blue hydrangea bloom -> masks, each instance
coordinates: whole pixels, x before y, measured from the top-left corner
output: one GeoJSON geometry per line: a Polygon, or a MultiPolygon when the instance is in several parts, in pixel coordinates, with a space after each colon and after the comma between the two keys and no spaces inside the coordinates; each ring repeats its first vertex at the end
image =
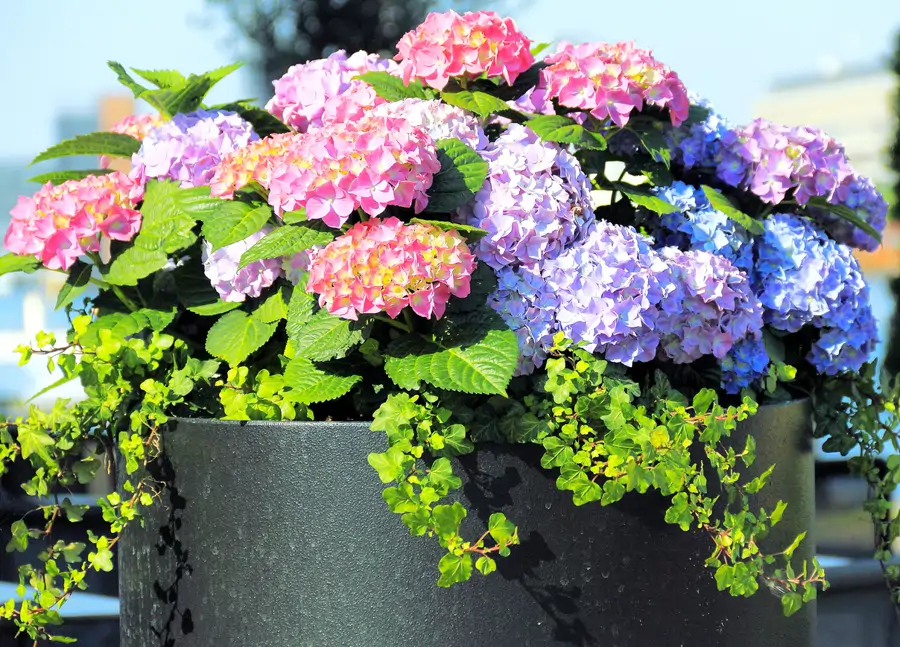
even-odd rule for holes
{"type": "Polygon", "coordinates": [[[720,147],[719,143],[730,127],[729,123],[721,115],[716,112],[710,102],[695,95],[690,95],[691,104],[705,109],[709,111],[706,118],[702,121],[673,128],[666,134],[675,162],[689,169],[696,167],[716,167],[720,160],[720,147]]]}
{"type": "Polygon", "coordinates": [[[748,337],[736,343],[720,362],[722,374],[721,379],[722,388],[729,394],[737,394],[744,388],[752,386],[767,373],[770,360],[761,335],[748,337]]]}

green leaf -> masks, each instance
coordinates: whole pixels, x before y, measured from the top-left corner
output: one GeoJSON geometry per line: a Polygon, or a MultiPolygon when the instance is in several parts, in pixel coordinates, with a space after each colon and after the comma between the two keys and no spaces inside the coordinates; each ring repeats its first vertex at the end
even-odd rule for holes
{"type": "Polygon", "coordinates": [[[847,221],[865,232],[881,244],[882,238],[882,234],[862,218],[852,209],[844,205],[837,205],[829,203],[824,197],[811,197],[807,203],[807,206],[822,209],[847,221]]]}
{"type": "Polygon", "coordinates": [[[252,125],[256,133],[262,138],[267,137],[273,134],[277,134],[290,132],[289,128],[272,114],[261,108],[253,106],[249,106],[238,103],[229,103],[214,106],[215,109],[224,110],[235,112],[252,125]]]}
{"type": "Polygon", "coordinates": [[[717,395],[715,390],[706,388],[701,390],[694,396],[692,404],[695,413],[701,416],[706,414],[710,408],[717,400],[717,395]]]}
{"type": "Polygon", "coordinates": [[[702,185],[702,190],[713,208],[721,212],[727,217],[742,227],[749,233],[755,235],[761,235],[764,231],[763,226],[761,222],[753,218],[736,208],[729,198],[719,191],[706,185],[702,185]]]}
{"type": "Polygon", "coordinates": [[[285,385],[291,387],[291,391],[285,396],[292,400],[307,405],[337,399],[348,393],[362,378],[357,375],[342,376],[329,373],[316,367],[311,361],[304,357],[298,356],[291,360],[286,368],[284,373],[285,385]]]}
{"type": "Polygon", "coordinates": [[[46,463],[51,463],[53,460],[48,448],[54,446],[54,439],[46,432],[28,425],[18,426],[17,437],[17,441],[20,446],[22,458],[27,459],[33,454],[38,456],[46,463]]]}
{"type": "Polygon", "coordinates": [[[434,177],[432,185],[429,190],[429,201],[426,211],[433,213],[449,213],[472,201],[476,192],[483,186],[488,172],[488,164],[477,152],[458,139],[444,139],[436,142],[437,154],[442,168],[434,177]]]}
{"type": "Polygon", "coordinates": [[[504,395],[516,365],[518,356],[518,343],[515,333],[492,311],[483,310],[451,317],[447,315],[435,328],[435,335],[429,339],[416,334],[405,335],[392,342],[386,350],[385,370],[390,378],[401,388],[416,388],[419,382],[425,382],[439,388],[475,394],[493,394],[504,395]]]}
{"type": "Polygon", "coordinates": [[[428,472],[428,484],[436,490],[439,494],[444,495],[451,490],[458,489],[461,485],[461,479],[453,474],[452,467],[449,459],[443,457],[435,460],[428,472]]]}
{"type": "Polygon", "coordinates": [[[748,482],[744,487],[745,491],[750,494],[754,494],[760,491],[764,487],[775,468],[775,465],[771,465],[767,470],[757,477],[748,482]]]}
{"type": "Polygon", "coordinates": [[[411,80],[409,85],[405,85],[402,79],[383,71],[372,71],[359,75],[353,78],[361,80],[373,87],[378,96],[390,102],[394,102],[409,98],[428,99],[429,97],[421,83],[417,80],[411,80]]]}
{"type": "Polygon", "coordinates": [[[480,556],[476,561],[475,565],[477,570],[484,575],[488,575],[496,570],[496,563],[494,559],[486,556],[480,556]]]}
{"type": "Polygon", "coordinates": [[[446,456],[457,456],[471,453],[474,449],[474,445],[467,437],[467,431],[465,425],[459,424],[454,424],[442,430],[444,447],[434,453],[437,455],[446,456]]]}
{"type": "Polygon", "coordinates": [[[316,301],[313,295],[305,292],[302,286],[306,284],[304,280],[294,288],[288,307],[286,328],[289,339],[295,347],[304,328],[310,321],[314,314],[316,306],[316,301]]]}
{"type": "Polygon", "coordinates": [[[650,129],[646,130],[641,129],[633,130],[640,140],[644,148],[654,161],[664,164],[667,169],[670,169],[671,159],[671,152],[668,141],[663,133],[656,129],[654,124],[650,124],[650,129]]]}
{"type": "Polygon", "coordinates": [[[234,63],[225,65],[206,72],[201,75],[211,80],[215,84],[233,73],[244,66],[244,61],[237,61],[234,63]]]}
{"type": "Polygon", "coordinates": [[[185,77],[179,72],[175,70],[143,70],[131,68],[134,73],[151,83],[162,89],[179,87],[186,83],[185,77]]]}
{"type": "Polygon", "coordinates": [[[431,225],[437,227],[445,231],[455,231],[463,236],[469,242],[476,242],[489,233],[485,230],[473,226],[446,221],[434,220],[426,220],[418,218],[412,218],[410,222],[431,225]]]}
{"type": "Polygon", "coordinates": [[[788,617],[794,614],[802,608],[802,597],[799,593],[793,592],[787,592],[781,597],[781,601],[784,615],[788,617]]]}
{"type": "Polygon", "coordinates": [[[275,323],[287,317],[287,305],[284,299],[284,290],[278,290],[269,297],[253,312],[253,316],[266,323],[275,323]]]}
{"type": "MultiPolygon", "coordinates": [[[[289,224],[307,223],[306,212],[305,207],[301,207],[293,212],[286,212],[282,214],[281,219],[284,224],[289,224]]],[[[323,229],[326,226],[320,221],[312,221],[309,226],[322,225],[323,229]]]]}
{"type": "Polygon", "coordinates": [[[122,134],[106,132],[96,132],[85,135],[79,135],[72,139],[66,140],[48,148],[33,159],[29,166],[33,165],[39,162],[62,157],[80,155],[104,155],[129,158],[140,149],[141,143],[132,137],[122,134]]]}
{"type": "Polygon", "coordinates": [[[532,46],[531,51],[532,56],[536,57],[542,52],[552,45],[552,43],[542,42],[544,43],[539,43],[532,46]]]}
{"type": "Polygon", "coordinates": [[[89,553],[88,557],[88,561],[94,569],[98,571],[111,572],[113,569],[112,559],[113,555],[111,551],[107,548],[100,549],[98,545],[98,551],[89,553]]]}
{"type": "Polygon", "coordinates": [[[516,526],[506,518],[504,514],[499,512],[491,514],[488,524],[488,532],[497,544],[515,543],[517,531],[516,526]]]}
{"type": "Polygon", "coordinates": [[[571,462],[574,452],[570,444],[555,436],[549,436],[542,441],[545,452],[541,459],[541,466],[546,469],[557,467],[562,467],[571,462]]]}
{"type": "Polygon", "coordinates": [[[195,306],[191,306],[187,308],[190,312],[203,316],[213,316],[226,313],[236,309],[242,306],[242,302],[231,302],[217,301],[212,303],[195,306]]]}
{"type": "Polygon", "coordinates": [[[60,378],[31,396],[26,402],[26,404],[36,400],[45,394],[53,390],[78,378],[79,377],[78,373],[72,373],[71,375],[65,376],[60,378]]]}
{"type": "Polygon", "coordinates": [[[108,61],[107,64],[109,68],[117,74],[117,80],[125,87],[132,91],[134,98],[138,99],[149,90],[134,80],[124,67],[119,63],[115,61],[108,61]]]}
{"type": "Polygon", "coordinates": [[[443,92],[441,95],[442,100],[446,103],[469,111],[483,118],[489,117],[493,114],[510,110],[510,106],[504,101],[489,94],[478,92],[460,91],[462,92],[443,92]]]}
{"type": "Polygon", "coordinates": [[[642,193],[635,187],[621,183],[614,183],[614,188],[618,190],[632,202],[653,212],[662,215],[681,211],[680,207],[676,206],[657,196],[647,193],[642,193]]]}
{"type": "MultiPolygon", "coordinates": [[[[390,511],[397,514],[402,514],[416,511],[420,506],[413,498],[412,487],[407,483],[403,483],[400,487],[390,487],[383,490],[382,496],[390,511]]],[[[381,454],[369,454],[369,463],[379,472],[379,477],[382,478],[382,482],[390,482],[398,479],[390,478],[385,481],[381,476],[383,472],[387,476],[393,477],[396,473],[386,462],[381,462],[385,459],[377,458],[373,459],[372,457],[381,457],[381,454]]]]}
{"type": "Polygon", "coordinates": [[[114,169],[90,169],[88,170],[73,170],[55,171],[42,174],[32,177],[27,181],[42,184],[49,182],[54,185],[60,184],[66,181],[73,180],[79,180],[89,176],[99,176],[111,173],[114,169]]]}
{"type": "Polygon", "coordinates": [[[92,266],[77,259],[70,268],[65,282],[58,293],[55,309],[59,310],[69,304],[80,294],[84,291],[89,283],[92,270],[92,266]]]}
{"type": "Polygon", "coordinates": [[[277,323],[267,323],[248,315],[246,312],[236,310],[228,313],[221,317],[209,330],[206,341],[206,350],[213,356],[227,361],[232,367],[241,363],[266,343],[274,333],[277,327],[277,323]]]}
{"type": "Polygon", "coordinates": [[[40,268],[41,264],[34,256],[22,256],[8,253],[0,256],[0,276],[14,272],[22,272],[30,274],[40,268]]]}
{"type": "Polygon", "coordinates": [[[438,569],[441,574],[436,585],[443,588],[448,588],[454,584],[466,581],[471,578],[472,570],[472,562],[470,553],[465,553],[462,555],[456,555],[452,553],[446,553],[439,562],[438,569]]]}
{"type": "Polygon", "coordinates": [[[104,281],[119,286],[135,286],[139,280],[156,272],[168,263],[168,255],[161,249],[152,250],[139,246],[135,243],[114,258],[109,266],[102,274],[104,281]]]}
{"type": "Polygon", "coordinates": [[[607,146],[605,138],[600,134],[589,131],[570,118],[562,115],[541,115],[528,120],[525,125],[541,138],[546,141],[567,144],[573,144],[581,148],[599,150],[604,150],[607,146]]]}
{"type": "Polygon", "coordinates": [[[458,534],[460,524],[467,515],[465,508],[458,501],[450,505],[438,505],[433,508],[432,513],[432,517],[436,534],[442,539],[449,539],[458,534]]]}
{"type": "Polygon", "coordinates": [[[168,255],[192,246],[197,238],[193,231],[197,219],[186,212],[182,207],[178,197],[182,192],[190,192],[189,197],[194,195],[191,189],[180,189],[177,183],[170,181],[151,181],[147,183],[141,211],[142,217],[141,230],[135,240],[135,245],[144,249],[155,251],[160,249],[168,255]]]}
{"type": "Polygon", "coordinates": [[[295,349],[297,354],[315,361],[323,361],[335,358],[345,357],[350,349],[365,341],[372,324],[362,324],[332,315],[325,310],[320,310],[296,333],[295,349]]]}
{"type": "Polygon", "coordinates": [[[781,520],[784,513],[788,506],[788,504],[783,501],[779,500],[776,505],[775,509],[770,516],[770,521],[772,526],[777,525],[781,520]]]}
{"type": "Polygon", "coordinates": [[[215,212],[204,219],[201,232],[204,237],[212,246],[214,250],[243,240],[260,231],[268,221],[272,214],[271,207],[266,203],[254,205],[236,201],[226,200],[221,200],[221,205],[215,212]]]}
{"type": "Polygon", "coordinates": [[[173,321],[176,313],[174,309],[167,311],[143,308],[135,312],[129,313],[112,313],[100,317],[89,325],[80,340],[82,345],[89,346],[100,344],[99,331],[106,330],[111,332],[114,338],[123,340],[148,328],[155,331],[162,331],[173,321]]]}
{"type": "MultiPolygon", "coordinates": [[[[405,467],[410,460],[404,452],[398,447],[392,447],[383,453],[370,453],[367,459],[369,464],[375,469],[383,483],[388,483],[401,480],[405,473],[405,467]]],[[[390,497],[385,497],[386,501],[390,497]]]]}
{"type": "Polygon", "coordinates": [[[794,552],[799,546],[805,537],[807,533],[804,531],[795,537],[795,538],[792,542],[783,552],[786,557],[790,558],[794,552]]]}
{"type": "Polygon", "coordinates": [[[280,257],[295,254],[317,245],[327,245],[334,237],[334,231],[321,224],[311,223],[310,224],[288,225],[277,228],[259,240],[242,255],[240,260],[239,269],[244,267],[250,263],[260,260],[280,257]]]}

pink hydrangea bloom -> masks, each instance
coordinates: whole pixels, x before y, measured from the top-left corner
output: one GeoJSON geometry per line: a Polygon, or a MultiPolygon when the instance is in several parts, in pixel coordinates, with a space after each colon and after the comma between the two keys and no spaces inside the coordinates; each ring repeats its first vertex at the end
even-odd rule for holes
{"type": "Polygon", "coordinates": [[[545,58],[546,67],[542,71],[538,86],[519,101],[519,108],[542,113],[552,112],[551,99],[556,99],[561,106],[584,110],[599,120],[609,119],[621,127],[627,123],[633,110],[641,111],[646,104],[668,109],[672,124],[678,126],[687,119],[690,106],[687,91],[677,74],[656,60],[649,51],[637,48],[634,43],[625,42],[617,44],[589,43],[574,45],[562,42],[557,52],[545,58]]]}
{"type": "Polygon", "coordinates": [[[341,227],[358,207],[371,215],[379,215],[389,204],[422,211],[427,204],[427,191],[440,167],[433,139],[404,118],[371,116],[360,121],[334,124],[302,134],[283,136],[267,144],[250,148],[241,156],[227,158],[214,175],[212,192],[222,197],[249,181],[257,181],[268,193],[268,201],[278,215],[305,208],[307,218],[319,220],[332,227],[341,227]]]}
{"type": "Polygon", "coordinates": [[[115,124],[110,128],[110,132],[128,135],[140,141],[141,141],[153,130],[165,123],[167,119],[159,113],[150,113],[152,114],[132,115],[126,117],[115,124]]]}
{"type": "Polygon", "coordinates": [[[140,229],[141,215],[134,206],[142,197],[142,188],[120,171],[108,174],[67,181],[56,186],[48,183],[31,197],[20,197],[17,204],[11,211],[11,221],[4,240],[7,249],[15,254],[35,257],[50,269],[68,269],[84,252],[96,252],[100,250],[100,237],[123,241],[131,240],[140,229]]]}
{"type": "Polygon", "coordinates": [[[489,77],[502,76],[510,86],[519,74],[531,67],[534,62],[530,49],[531,42],[516,26],[512,18],[503,18],[491,11],[467,12],[461,15],[451,10],[441,13],[430,13],[420,26],[404,35],[397,45],[398,53],[394,60],[400,61],[400,70],[405,84],[415,77],[436,90],[442,90],[452,76],[474,78],[484,74],[489,77]]]}
{"type": "Polygon", "coordinates": [[[247,296],[258,298],[264,289],[272,285],[282,274],[281,259],[264,259],[250,263],[242,269],[238,269],[241,255],[272,230],[270,226],[265,228],[243,240],[220,248],[213,252],[211,243],[203,242],[202,260],[205,274],[222,299],[227,302],[243,302],[247,296]]]}
{"type": "Polygon", "coordinates": [[[220,163],[215,167],[213,177],[210,183],[211,194],[218,197],[231,198],[236,190],[240,190],[252,182],[264,187],[268,185],[269,170],[274,163],[287,157],[289,149],[301,138],[295,133],[279,133],[251,142],[246,146],[235,150],[222,156],[220,163]]]}
{"type": "Polygon", "coordinates": [[[337,122],[360,119],[372,108],[384,102],[369,85],[362,81],[354,80],[354,77],[369,71],[381,71],[396,72],[397,64],[360,50],[348,58],[344,50],[339,50],[326,58],[292,66],[281,78],[273,82],[275,94],[266,105],[266,110],[292,128],[300,132],[337,122]]]}
{"type": "Polygon", "coordinates": [[[422,129],[435,141],[450,138],[459,139],[477,151],[487,147],[488,139],[475,116],[466,110],[435,100],[425,100],[410,98],[401,101],[381,104],[373,110],[372,114],[376,116],[404,118],[418,128],[422,129]]]}
{"type": "Polygon", "coordinates": [[[356,320],[359,314],[385,313],[394,319],[407,305],[422,318],[441,318],[451,296],[464,297],[469,294],[471,274],[476,262],[461,236],[455,231],[444,231],[432,225],[418,224],[408,225],[393,217],[383,220],[373,218],[357,224],[323,248],[311,252],[310,273],[306,290],[319,295],[320,306],[340,317],[356,320]]]}

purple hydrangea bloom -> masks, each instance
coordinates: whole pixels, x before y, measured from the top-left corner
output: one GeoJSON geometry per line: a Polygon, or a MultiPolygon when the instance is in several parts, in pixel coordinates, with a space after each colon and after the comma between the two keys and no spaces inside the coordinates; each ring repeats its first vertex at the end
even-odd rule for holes
{"type": "Polygon", "coordinates": [[[717,254],[729,260],[737,267],[746,271],[751,270],[753,263],[752,240],[744,229],[736,224],[723,213],[713,208],[701,190],[679,181],[667,187],[654,187],[653,193],[681,210],[661,216],[641,209],[639,214],[645,222],[650,234],[654,236],[661,245],[678,247],[684,250],[701,250],[717,254]]]}
{"type": "Polygon", "coordinates": [[[259,139],[249,123],[233,112],[198,110],[188,114],[177,114],[169,121],[151,131],[143,141],[140,150],[133,156],[131,177],[142,183],[149,178],[176,180],[184,188],[208,185],[213,177],[216,166],[224,155],[245,146],[250,142],[259,139]]]}
{"type": "Polygon", "coordinates": [[[856,317],[843,328],[835,327],[823,328],[820,336],[807,356],[808,361],[821,373],[835,375],[844,372],[857,372],[872,357],[878,342],[877,323],[868,303],[856,313],[856,317]]]}
{"type": "Polygon", "coordinates": [[[670,281],[665,298],[660,303],[656,327],[661,335],[659,355],[670,359],[676,363],[690,363],[707,354],[722,360],[737,341],[760,333],[763,325],[763,310],[753,291],[747,275],[736,268],[724,257],[704,251],[694,250],[684,252],[672,246],[659,251],[660,258],[668,265],[670,281]]]}
{"type": "Polygon", "coordinates": [[[223,247],[213,251],[210,243],[204,240],[202,258],[205,274],[222,299],[227,302],[243,302],[247,296],[255,298],[260,296],[262,290],[272,285],[282,274],[282,260],[278,258],[255,261],[238,270],[241,255],[272,230],[269,226],[241,241],[223,247]]]}
{"type": "Polygon", "coordinates": [[[721,361],[722,378],[722,387],[726,393],[733,394],[739,393],[743,388],[750,387],[767,374],[770,360],[761,335],[755,335],[736,342],[731,349],[721,361]]]}
{"type": "Polygon", "coordinates": [[[518,124],[511,124],[505,132],[480,153],[490,163],[486,182],[476,195],[474,203],[461,209],[457,215],[459,221],[488,231],[473,250],[479,259],[496,269],[511,265],[533,265],[544,258],[555,257],[569,245],[587,236],[594,219],[590,199],[590,183],[575,158],[558,145],[543,141],[530,130],[518,124]]]}
{"type": "MultiPolygon", "coordinates": [[[[854,175],[849,181],[845,181],[836,191],[834,202],[845,206],[855,211],[857,215],[879,232],[885,229],[888,204],[869,178],[854,175]]],[[[878,240],[845,219],[820,208],[811,208],[816,220],[821,223],[826,232],[834,239],[852,247],[868,251],[876,250],[880,244],[878,240]]]]}

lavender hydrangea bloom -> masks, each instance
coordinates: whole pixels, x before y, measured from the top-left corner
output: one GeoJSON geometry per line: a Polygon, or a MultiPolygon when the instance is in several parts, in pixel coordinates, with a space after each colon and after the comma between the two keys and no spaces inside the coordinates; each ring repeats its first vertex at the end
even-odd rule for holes
{"type": "Polygon", "coordinates": [[[435,141],[450,138],[459,139],[477,151],[487,147],[488,140],[477,119],[469,111],[435,100],[426,100],[410,98],[396,102],[381,104],[372,111],[374,116],[402,117],[427,133],[435,141]]]}
{"type": "Polygon", "coordinates": [[[188,114],[177,114],[169,121],[151,131],[143,141],[140,150],[133,156],[131,177],[143,183],[149,178],[177,180],[182,188],[208,185],[213,177],[216,166],[224,155],[245,146],[258,138],[251,125],[234,112],[198,110],[188,114]]]}
{"type": "MultiPolygon", "coordinates": [[[[857,215],[879,232],[885,229],[888,205],[885,199],[875,187],[871,180],[862,176],[853,176],[849,181],[845,181],[835,192],[835,202],[854,210],[857,215]]],[[[868,251],[875,251],[880,244],[878,240],[845,219],[820,208],[811,208],[812,212],[828,234],[836,240],[852,247],[868,251]]]]}
{"type": "Polygon", "coordinates": [[[668,265],[670,276],[667,293],[659,305],[659,316],[655,325],[661,336],[659,355],[670,359],[676,363],[690,363],[707,354],[722,360],[737,341],[760,333],[763,325],[763,310],[753,292],[748,276],[736,268],[724,257],[704,251],[694,250],[683,252],[671,246],[659,251],[660,258],[668,265]]]}
{"type": "Polygon", "coordinates": [[[662,245],[679,247],[684,250],[699,250],[715,253],[727,259],[740,269],[749,271],[753,264],[752,241],[746,231],[722,213],[712,207],[702,190],[681,182],[677,181],[666,187],[656,187],[652,190],[656,195],[672,205],[679,207],[680,211],[661,215],[641,210],[640,213],[649,231],[662,245]]]}
{"type": "Polygon", "coordinates": [[[263,289],[272,285],[282,273],[282,263],[280,258],[259,260],[251,263],[238,270],[241,255],[272,230],[270,226],[265,228],[241,241],[223,247],[213,251],[210,243],[204,240],[202,258],[205,274],[222,299],[227,302],[243,302],[247,296],[258,298],[263,289]]]}
{"type": "Polygon", "coordinates": [[[458,221],[484,229],[489,233],[479,241],[474,251],[479,259],[496,269],[511,265],[534,265],[541,259],[558,255],[564,248],[587,235],[594,220],[590,199],[590,184],[576,159],[558,145],[543,141],[530,130],[518,124],[511,124],[503,134],[481,152],[489,164],[489,172],[485,183],[476,195],[474,203],[461,209],[456,216],[458,221]]]}
{"type": "Polygon", "coordinates": [[[722,379],[722,387],[726,393],[733,394],[739,393],[743,389],[751,386],[766,375],[770,361],[761,335],[755,335],[736,342],[731,349],[721,361],[722,379]]]}

